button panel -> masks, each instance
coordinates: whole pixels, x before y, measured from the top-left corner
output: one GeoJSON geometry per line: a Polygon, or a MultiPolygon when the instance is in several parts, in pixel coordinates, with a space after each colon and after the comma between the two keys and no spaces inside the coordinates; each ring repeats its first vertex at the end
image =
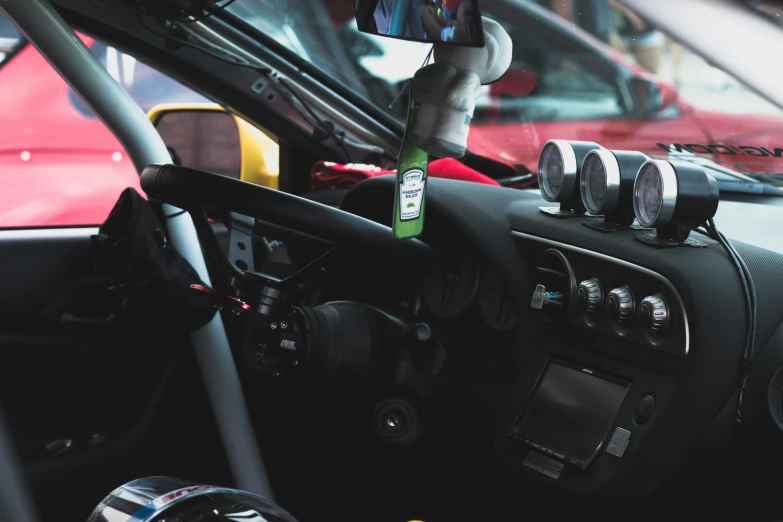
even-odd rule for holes
{"type": "Polygon", "coordinates": [[[606,452],[619,458],[622,458],[630,440],[631,432],[622,428],[617,427],[606,449],[606,452]]]}
{"type": "Polygon", "coordinates": [[[520,252],[527,262],[534,284],[543,284],[546,277],[551,278],[552,291],[561,292],[563,297],[558,307],[541,306],[540,317],[543,321],[611,337],[624,343],[630,343],[680,357],[687,356],[690,344],[688,318],[681,298],[672,283],[660,274],[638,265],[573,246],[519,232],[514,232],[520,247],[520,252]],[[605,293],[603,306],[595,310],[588,306],[590,296],[586,287],[588,282],[595,282],[605,293]],[[640,302],[645,302],[649,312],[639,313],[640,302]],[[577,285],[582,280],[580,297],[577,285]],[[541,260],[553,261],[542,265],[541,260]],[[567,279],[569,284],[562,283],[567,279]]]}

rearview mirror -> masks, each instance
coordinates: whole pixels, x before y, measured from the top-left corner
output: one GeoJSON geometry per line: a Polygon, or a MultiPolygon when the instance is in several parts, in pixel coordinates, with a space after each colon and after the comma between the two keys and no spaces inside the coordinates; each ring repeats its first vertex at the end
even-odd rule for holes
{"type": "Polygon", "coordinates": [[[218,174],[278,190],[279,161],[279,149],[277,144],[259,129],[217,105],[211,104],[168,104],[153,107],[148,114],[148,118],[156,128],[170,152],[175,164],[218,174]]]}
{"type": "Polygon", "coordinates": [[[427,43],[443,43],[473,47],[483,47],[484,43],[483,29],[479,7],[479,0],[354,0],[358,30],[369,34],[427,43]]]}

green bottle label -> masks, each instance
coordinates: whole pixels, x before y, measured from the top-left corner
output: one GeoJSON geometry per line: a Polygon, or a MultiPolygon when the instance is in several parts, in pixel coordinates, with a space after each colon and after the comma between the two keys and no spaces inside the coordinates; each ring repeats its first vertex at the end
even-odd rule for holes
{"type": "Polygon", "coordinates": [[[400,221],[405,222],[418,219],[420,217],[423,198],[424,186],[424,172],[419,168],[413,168],[408,170],[402,176],[401,184],[399,182],[399,199],[401,203],[400,212],[400,221]]]}
{"type": "Polygon", "coordinates": [[[393,226],[393,234],[395,238],[400,239],[411,238],[419,236],[423,230],[427,176],[429,155],[409,140],[409,132],[415,121],[417,108],[411,94],[410,97],[406,129],[400,152],[396,180],[395,200],[393,226]]]}

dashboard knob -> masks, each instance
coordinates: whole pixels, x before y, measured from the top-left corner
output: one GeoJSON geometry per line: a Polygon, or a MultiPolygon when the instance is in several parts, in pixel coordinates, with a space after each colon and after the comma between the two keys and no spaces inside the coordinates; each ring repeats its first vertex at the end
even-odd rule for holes
{"type": "Polygon", "coordinates": [[[635,309],[635,301],[632,290],[627,286],[621,286],[610,291],[606,300],[606,311],[609,317],[616,322],[623,323],[630,321],[633,317],[635,309]]]}
{"type": "Polygon", "coordinates": [[[639,308],[639,318],[644,327],[649,331],[655,333],[660,333],[666,330],[669,320],[669,313],[666,301],[659,293],[645,298],[641,301],[639,308]]]}
{"type": "Polygon", "coordinates": [[[595,313],[599,311],[603,302],[603,291],[598,279],[592,278],[581,282],[578,286],[576,299],[578,307],[583,311],[589,313],[595,313]]]}

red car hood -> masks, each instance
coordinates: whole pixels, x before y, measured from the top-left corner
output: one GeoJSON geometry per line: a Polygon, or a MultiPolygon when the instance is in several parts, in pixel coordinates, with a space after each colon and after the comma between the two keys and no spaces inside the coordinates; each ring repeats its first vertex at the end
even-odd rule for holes
{"type": "Polygon", "coordinates": [[[743,145],[759,147],[783,147],[783,117],[779,116],[753,115],[722,113],[691,108],[695,117],[704,124],[710,135],[713,143],[725,143],[735,145],[743,145]]]}
{"type": "Polygon", "coordinates": [[[133,187],[142,194],[138,177],[131,162],[124,156],[117,161],[108,153],[58,151],[44,152],[32,150],[28,161],[23,161],[20,152],[0,153],[0,169],[3,173],[3,189],[0,193],[0,228],[18,226],[20,222],[28,226],[50,226],[99,225],[105,220],[121,193],[126,187],[133,187]]]}

